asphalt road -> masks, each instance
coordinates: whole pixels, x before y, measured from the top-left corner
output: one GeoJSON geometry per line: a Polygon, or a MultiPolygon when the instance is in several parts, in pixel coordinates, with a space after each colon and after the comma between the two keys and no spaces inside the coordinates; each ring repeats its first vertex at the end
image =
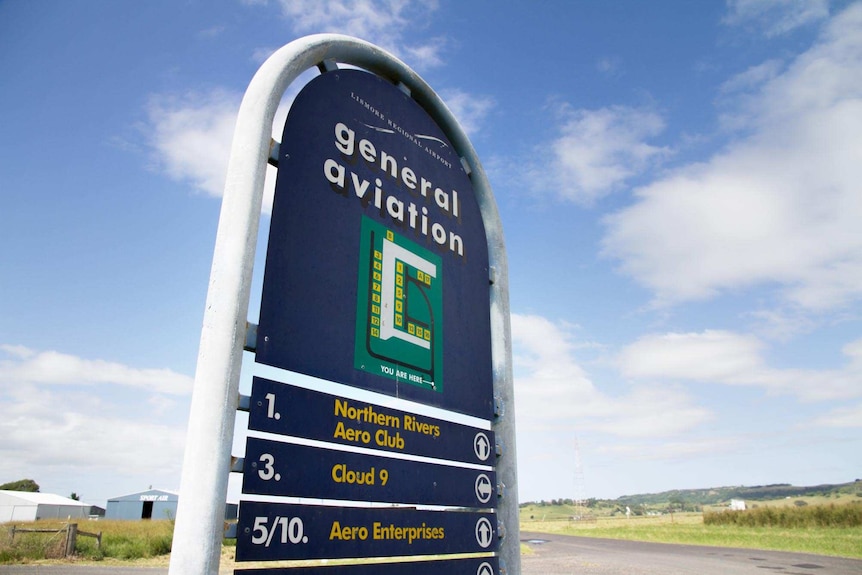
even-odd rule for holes
{"type": "MultiPolygon", "coordinates": [[[[534,553],[522,556],[522,575],[862,575],[862,560],[837,558],[808,554],[695,546],[647,543],[525,532],[521,532],[521,539],[529,545],[534,553]]],[[[167,568],[137,568],[71,565],[0,565],[0,575],[167,575],[167,568]]]]}
{"type": "Polygon", "coordinates": [[[0,565],[0,574],[7,575],[166,575],[169,569],[165,568],[113,567],[82,565],[0,565]]]}
{"type": "Polygon", "coordinates": [[[533,550],[532,554],[522,556],[522,575],[766,575],[862,575],[862,560],[837,558],[810,554],[698,546],[635,542],[526,532],[521,532],[521,539],[533,550]]]}

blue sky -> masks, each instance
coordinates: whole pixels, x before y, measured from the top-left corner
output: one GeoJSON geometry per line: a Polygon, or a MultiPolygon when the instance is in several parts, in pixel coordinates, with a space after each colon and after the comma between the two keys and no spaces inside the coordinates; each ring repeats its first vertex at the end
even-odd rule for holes
{"type": "MultiPolygon", "coordinates": [[[[862,476],[862,253],[862,4],[824,0],[496,2],[330,0],[90,2],[0,1],[0,465],[0,482],[33,477],[45,492],[78,493],[93,504],[150,487],[178,489],[192,382],[226,163],[238,102],[257,67],[279,46],[308,33],[337,32],[360,37],[393,51],[436,89],[468,130],[495,189],[509,252],[521,500],[611,496],[671,489],[745,484],[846,482],[862,476]]],[[[276,119],[282,121],[298,86],[293,86],[276,119]]],[[[263,273],[263,247],[259,249],[255,273],[263,273]]]]}

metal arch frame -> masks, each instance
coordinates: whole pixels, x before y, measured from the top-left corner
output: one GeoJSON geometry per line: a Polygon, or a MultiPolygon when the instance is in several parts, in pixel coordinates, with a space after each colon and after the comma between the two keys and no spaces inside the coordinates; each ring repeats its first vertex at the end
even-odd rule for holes
{"type": "Polygon", "coordinates": [[[226,179],[203,322],[189,421],[169,575],[217,575],[219,570],[224,504],[226,498],[240,375],[266,168],[273,143],[271,135],[275,112],[286,89],[300,74],[311,68],[332,69],[332,62],[356,66],[391,80],[415,99],[444,131],[460,157],[471,178],[485,226],[491,270],[490,290],[494,392],[498,410],[493,426],[499,443],[497,474],[506,491],[497,510],[498,523],[505,532],[500,548],[501,569],[510,575],[520,575],[520,564],[515,429],[507,261],[501,223],[491,187],[470,140],[448,108],[424,80],[403,62],[377,46],[355,38],[332,34],[305,36],[286,45],[269,57],[254,75],[243,98],[237,120],[226,179]]]}

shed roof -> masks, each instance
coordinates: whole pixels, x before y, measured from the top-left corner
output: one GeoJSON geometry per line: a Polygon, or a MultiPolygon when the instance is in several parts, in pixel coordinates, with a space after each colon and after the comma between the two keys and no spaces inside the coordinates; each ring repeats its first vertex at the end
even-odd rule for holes
{"type": "Polygon", "coordinates": [[[126,495],[114,497],[108,499],[109,502],[122,501],[137,501],[142,500],[142,497],[157,496],[162,495],[167,496],[167,500],[172,501],[176,501],[178,498],[178,492],[158,489],[151,489],[146,491],[134,493],[126,495]]]}
{"type": "Polygon", "coordinates": [[[50,493],[28,492],[4,490],[0,490],[0,494],[9,497],[18,499],[23,503],[29,503],[35,505],[53,505],[76,506],[84,506],[89,507],[89,505],[73,499],[50,493]]]}

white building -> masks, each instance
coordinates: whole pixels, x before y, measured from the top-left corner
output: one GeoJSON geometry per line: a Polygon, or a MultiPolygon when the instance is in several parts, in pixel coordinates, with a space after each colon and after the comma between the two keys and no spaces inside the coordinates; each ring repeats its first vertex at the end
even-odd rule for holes
{"type": "Polygon", "coordinates": [[[43,519],[87,518],[90,513],[90,505],[68,498],[53,494],[0,490],[0,523],[15,521],[32,521],[43,519]]]}
{"type": "Polygon", "coordinates": [[[729,509],[732,510],[737,510],[742,511],[746,510],[746,504],[744,500],[735,499],[731,499],[729,509]]]}

